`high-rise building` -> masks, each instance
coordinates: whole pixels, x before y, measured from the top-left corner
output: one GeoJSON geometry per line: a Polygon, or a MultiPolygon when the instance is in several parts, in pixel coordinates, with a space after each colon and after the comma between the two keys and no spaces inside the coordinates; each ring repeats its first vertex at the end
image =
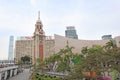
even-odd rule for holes
{"type": "Polygon", "coordinates": [[[76,33],[75,27],[73,26],[69,26],[65,28],[68,30],[65,30],[65,36],[69,38],[78,39],[78,35],[76,33]]]}
{"type": "Polygon", "coordinates": [[[102,40],[105,40],[112,39],[112,35],[103,35],[102,38],[102,40]]]}
{"type": "Polygon", "coordinates": [[[14,40],[14,36],[10,36],[9,43],[9,49],[8,56],[8,60],[14,60],[13,54],[13,50],[14,40]]]}

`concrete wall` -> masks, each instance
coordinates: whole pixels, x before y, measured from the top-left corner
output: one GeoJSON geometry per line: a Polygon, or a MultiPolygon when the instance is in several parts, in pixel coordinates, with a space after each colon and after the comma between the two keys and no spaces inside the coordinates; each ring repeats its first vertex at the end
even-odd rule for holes
{"type": "Polygon", "coordinates": [[[54,36],[55,38],[55,53],[59,52],[59,50],[63,48],[67,45],[67,40],[69,45],[69,46],[74,47],[73,52],[76,53],[81,53],[82,48],[88,46],[88,48],[93,46],[96,45],[102,45],[102,46],[106,44],[109,40],[80,40],[68,38],[58,35],[55,34],[54,36]]]}
{"type": "Polygon", "coordinates": [[[51,40],[45,40],[44,45],[44,58],[49,56],[55,53],[55,43],[54,39],[49,39],[51,40]]]}

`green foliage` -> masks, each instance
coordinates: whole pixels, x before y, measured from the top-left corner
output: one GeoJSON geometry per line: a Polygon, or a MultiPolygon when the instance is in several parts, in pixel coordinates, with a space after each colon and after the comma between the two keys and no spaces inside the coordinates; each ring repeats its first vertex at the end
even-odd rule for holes
{"type": "Polygon", "coordinates": [[[97,79],[95,78],[103,74],[100,73],[102,72],[104,73],[105,71],[110,72],[112,72],[109,70],[115,70],[119,72],[120,72],[120,68],[119,70],[120,64],[120,48],[116,47],[115,44],[114,45],[111,39],[110,42],[106,43],[105,47],[104,45],[103,47],[98,45],[97,47],[97,45],[90,48],[84,47],[82,51],[82,52],[85,56],[86,54],[88,55],[76,64],[75,65],[71,71],[70,75],[68,77],[69,80],[80,79],[82,78],[80,77],[87,77],[92,79],[94,79],[92,78],[97,79]],[[83,72],[95,72],[96,74],[96,76],[90,77],[83,75],[83,72]]]}
{"type": "Polygon", "coordinates": [[[30,63],[30,57],[28,56],[23,56],[25,57],[21,57],[21,61],[24,63],[30,63]]]}
{"type": "Polygon", "coordinates": [[[37,61],[35,68],[36,66],[36,71],[38,71],[42,72],[44,65],[44,63],[43,59],[39,58],[38,57],[36,61],[37,61]]]}
{"type": "Polygon", "coordinates": [[[81,51],[83,54],[87,54],[88,52],[88,47],[83,47],[81,51]]]}
{"type": "Polygon", "coordinates": [[[65,71],[70,69],[69,65],[68,67],[69,64],[65,61],[61,61],[58,65],[57,70],[55,71],[60,72],[65,72],[65,71]]]}
{"type": "Polygon", "coordinates": [[[83,60],[84,57],[82,55],[78,55],[76,56],[71,60],[75,63],[73,64],[76,64],[83,60]]]}
{"type": "Polygon", "coordinates": [[[49,57],[48,57],[45,59],[46,63],[54,62],[59,60],[60,59],[60,55],[58,54],[54,54],[52,55],[49,57]]]}
{"type": "Polygon", "coordinates": [[[31,80],[63,80],[61,78],[53,77],[42,74],[35,73],[34,75],[36,76],[31,80]]]}
{"type": "Polygon", "coordinates": [[[98,53],[99,51],[99,53],[103,51],[103,47],[99,45],[96,45],[88,49],[88,53],[91,53],[89,54],[94,53],[98,53]]]}
{"type": "Polygon", "coordinates": [[[72,51],[73,47],[69,47],[68,45],[63,49],[62,49],[57,53],[60,54],[61,58],[60,57],[60,61],[58,61],[58,65],[56,66],[58,66],[56,70],[59,72],[71,71],[70,70],[71,66],[70,68],[70,58],[73,58],[73,54],[74,54],[72,51]]]}
{"type": "Polygon", "coordinates": [[[68,45],[66,46],[64,46],[66,47],[62,49],[57,53],[52,55],[46,58],[45,61],[46,64],[50,64],[50,63],[54,65],[55,65],[55,62],[57,62],[57,64],[56,71],[61,72],[69,71],[70,69],[70,59],[74,57],[73,53],[74,54],[72,51],[73,47],[69,47],[68,45]],[[61,65],[62,65],[62,66],[61,67],[61,65]]]}
{"type": "Polygon", "coordinates": [[[20,59],[18,62],[18,65],[22,65],[22,61],[20,59]]]}
{"type": "Polygon", "coordinates": [[[110,41],[106,43],[105,48],[105,49],[109,49],[108,50],[112,48],[116,48],[117,47],[116,44],[115,40],[110,40],[110,41]]]}
{"type": "MultiPolygon", "coordinates": [[[[110,70],[115,70],[119,72],[120,72],[120,48],[116,47],[115,42],[112,40],[110,40],[105,46],[95,45],[90,48],[86,47],[83,47],[82,51],[81,49],[82,54],[81,55],[73,53],[72,51],[74,48],[67,45],[68,46],[64,46],[66,47],[62,49],[57,53],[52,55],[46,58],[45,61],[42,61],[42,63],[39,59],[38,61],[39,63],[39,67],[43,65],[44,62],[45,64],[46,65],[52,64],[55,65],[55,63],[57,64],[56,69],[56,71],[61,72],[70,72],[68,76],[67,77],[66,76],[67,80],[79,80],[83,78],[88,78],[92,79],[92,80],[101,75],[102,75],[101,72],[104,73],[107,71],[110,72],[110,70]],[[96,75],[91,77],[87,76],[89,75],[82,74],[86,72],[95,72],[96,75]],[[71,63],[72,61],[73,63],[73,64],[71,63]]],[[[50,77],[46,77],[43,79],[48,80],[58,80],[55,78],[51,79],[50,77]]]]}

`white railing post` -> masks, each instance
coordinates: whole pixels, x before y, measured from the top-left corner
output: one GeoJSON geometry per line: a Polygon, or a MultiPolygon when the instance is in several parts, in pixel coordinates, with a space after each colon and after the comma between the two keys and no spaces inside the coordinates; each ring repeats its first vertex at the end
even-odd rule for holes
{"type": "Polygon", "coordinates": [[[10,70],[10,77],[12,77],[13,70],[10,70]]]}
{"type": "Polygon", "coordinates": [[[5,71],[5,73],[4,80],[8,79],[7,78],[7,74],[8,76],[7,71],[5,71]]]}

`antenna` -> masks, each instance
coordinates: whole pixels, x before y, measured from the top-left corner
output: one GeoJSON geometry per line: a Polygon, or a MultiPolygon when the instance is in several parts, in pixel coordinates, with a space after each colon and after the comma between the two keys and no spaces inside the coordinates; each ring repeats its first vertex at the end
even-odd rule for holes
{"type": "Polygon", "coordinates": [[[38,20],[40,20],[40,11],[38,11],[38,20]]]}

